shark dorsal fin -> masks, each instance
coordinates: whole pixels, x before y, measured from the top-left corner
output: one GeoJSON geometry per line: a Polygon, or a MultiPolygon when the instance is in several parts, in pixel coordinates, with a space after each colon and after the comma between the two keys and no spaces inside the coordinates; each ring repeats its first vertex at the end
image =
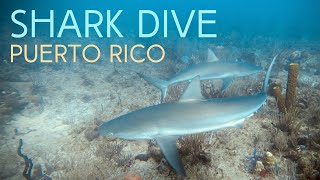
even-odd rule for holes
{"type": "Polygon", "coordinates": [[[185,91],[181,97],[179,101],[194,100],[203,100],[204,98],[201,93],[200,76],[197,76],[193,78],[185,91]]]}
{"type": "Polygon", "coordinates": [[[208,62],[215,62],[219,61],[219,60],[211,49],[208,48],[207,59],[208,62]]]}
{"type": "Polygon", "coordinates": [[[186,176],[186,173],[180,158],[178,151],[177,152],[176,142],[178,138],[177,136],[163,136],[165,137],[160,137],[156,138],[156,141],[157,143],[160,147],[161,151],[169,163],[176,171],[179,175],[186,176]]]}

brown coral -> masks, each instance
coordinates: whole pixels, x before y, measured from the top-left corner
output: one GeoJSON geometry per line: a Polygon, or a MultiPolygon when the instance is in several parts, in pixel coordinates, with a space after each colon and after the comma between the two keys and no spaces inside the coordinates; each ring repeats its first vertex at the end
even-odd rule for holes
{"type": "Polygon", "coordinates": [[[286,113],[285,99],[283,95],[282,96],[282,91],[280,86],[276,86],[273,88],[273,92],[275,97],[277,101],[277,105],[280,112],[285,113],[286,113]]]}
{"type": "Polygon", "coordinates": [[[198,163],[209,164],[211,160],[210,158],[210,154],[206,152],[207,149],[209,145],[206,141],[206,134],[196,134],[187,136],[182,137],[179,141],[180,147],[180,152],[182,156],[182,157],[186,157],[190,158],[189,162],[192,162],[189,164],[193,165],[198,163]]]}
{"type": "Polygon", "coordinates": [[[273,90],[273,94],[275,97],[277,101],[277,105],[280,112],[285,113],[286,113],[295,105],[296,97],[296,89],[298,81],[299,69],[299,64],[295,63],[291,63],[289,66],[288,80],[287,83],[286,97],[283,97],[282,92],[281,94],[282,90],[281,86],[277,85],[274,86],[272,90],[273,90]]]}
{"type": "Polygon", "coordinates": [[[295,103],[296,97],[296,89],[298,81],[299,69],[299,64],[295,63],[291,63],[289,66],[289,70],[287,86],[286,97],[286,108],[288,109],[292,107],[295,103]]]}

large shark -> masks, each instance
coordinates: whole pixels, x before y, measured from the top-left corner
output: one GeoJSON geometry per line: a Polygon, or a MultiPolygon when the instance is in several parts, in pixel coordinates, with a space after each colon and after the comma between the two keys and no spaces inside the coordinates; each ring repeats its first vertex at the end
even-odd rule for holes
{"type": "Polygon", "coordinates": [[[164,103],[148,107],[132,112],[109,121],[102,124],[98,129],[99,134],[105,136],[110,136],[130,140],[155,139],[165,157],[169,163],[176,171],[180,175],[186,176],[186,174],[178,153],[176,146],[176,140],[180,137],[184,135],[206,132],[224,128],[238,126],[242,124],[244,120],[254,114],[265,102],[267,98],[267,89],[272,67],[275,61],[275,56],[266,74],[263,89],[260,93],[250,96],[235,97],[211,99],[205,100],[201,94],[200,81],[200,77],[196,76],[191,82],[179,101],[178,102],[164,103]]]}
{"type": "Polygon", "coordinates": [[[200,75],[200,80],[217,79],[223,79],[223,90],[229,85],[233,78],[238,77],[245,76],[258,73],[262,71],[262,68],[252,64],[240,62],[219,62],[219,60],[213,52],[208,48],[207,62],[196,64],[189,67],[181,71],[172,77],[171,79],[167,81],[159,79],[150,78],[142,74],[138,74],[149,83],[155,86],[161,90],[161,101],[162,103],[167,93],[168,85],[176,83],[183,81],[190,80],[196,76],[200,75]]]}

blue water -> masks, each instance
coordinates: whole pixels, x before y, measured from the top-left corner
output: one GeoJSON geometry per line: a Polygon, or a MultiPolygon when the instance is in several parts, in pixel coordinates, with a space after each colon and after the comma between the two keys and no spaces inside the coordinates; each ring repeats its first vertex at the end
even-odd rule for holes
{"type": "MultiPolygon", "coordinates": [[[[177,14],[182,25],[186,23],[190,10],[211,9],[217,10],[217,14],[208,16],[218,22],[214,25],[204,26],[206,32],[212,32],[218,34],[218,38],[209,40],[219,41],[219,37],[225,36],[235,31],[241,34],[241,36],[254,36],[258,35],[289,39],[297,39],[306,38],[311,40],[320,39],[320,11],[318,10],[320,6],[320,1],[316,0],[258,0],[243,0],[239,1],[227,0],[210,0],[195,1],[187,0],[173,2],[169,0],[158,1],[154,0],[140,0],[126,1],[122,0],[114,1],[104,1],[94,2],[86,0],[68,1],[65,0],[49,1],[32,0],[27,2],[22,0],[10,1],[6,0],[6,2],[2,1],[0,22],[2,27],[6,26],[10,27],[16,31],[21,31],[20,27],[12,23],[10,16],[13,11],[17,9],[24,9],[28,13],[19,16],[26,24],[30,24],[31,14],[30,9],[35,9],[37,12],[37,16],[44,18],[49,16],[49,10],[55,10],[55,34],[57,34],[66,10],[70,9],[73,10],[80,28],[84,32],[84,10],[93,9],[101,11],[104,16],[106,10],[112,10],[113,14],[120,9],[125,10],[117,21],[117,26],[125,36],[133,32],[137,37],[138,21],[138,10],[144,9],[148,9],[157,13],[160,19],[160,30],[157,36],[162,38],[163,20],[162,18],[163,10],[176,10],[177,14]]],[[[198,37],[197,14],[191,24],[190,30],[187,37],[198,37]]],[[[178,34],[175,25],[171,16],[169,15],[168,25],[169,29],[169,38],[178,34]]],[[[47,36],[49,29],[47,25],[38,25],[37,34],[47,36]]],[[[10,37],[10,35],[3,32],[1,36],[10,37]]],[[[153,27],[153,21],[149,21],[149,26],[153,27]]],[[[101,27],[103,36],[105,34],[104,28],[101,27]]],[[[96,18],[92,18],[93,23],[96,18]]]]}
{"type": "MultiPolygon", "coordinates": [[[[38,165],[37,158],[43,158],[45,163],[55,167],[47,174],[54,177],[60,175],[65,179],[71,174],[79,173],[83,167],[88,168],[88,164],[82,163],[77,167],[67,158],[68,154],[76,155],[80,149],[87,154],[93,149],[105,149],[101,140],[95,143],[96,133],[92,126],[141,108],[160,103],[160,91],[138,76],[137,73],[160,79],[167,79],[191,65],[206,61],[208,49],[212,50],[221,61],[243,62],[256,64],[263,68],[268,67],[274,55],[279,54],[272,76],[272,83],[286,88],[288,65],[293,62],[301,64],[297,92],[297,104],[303,115],[296,119],[306,124],[298,134],[302,144],[298,146],[310,148],[311,152],[305,153],[294,146],[294,142],[288,141],[290,153],[295,151],[297,155],[314,160],[310,155],[319,151],[316,145],[312,151],[306,138],[319,138],[318,126],[310,125],[319,113],[312,109],[314,104],[319,108],[320,48],[320,0],[140,0],[1,0],[0,12],[0,133],[7,133],[1,140],[0,178],[21,177],[23,167],[22,160],[17,162],[17,140],[21,138],[26,142],[22,150],[38,165]],[[166,55],[162,63],[130,63],[130,52],[122,53],[119,57],[129,56],[128,63],[110,63],[110,44],[117,44],[123,48],[126,43],[131,48],[134,44],[143,44],[146,48],[134,51],[134,57],[147,59],[146,50],[151,44],[160,44],[165,48],[166,55]],[[81,49],[74,53],[69,46],[66,56],[67,62],[40,63],[40,51],[35,49],[35,45],[52,44],[51,53],[44,54],[44,59],[55,59],[54,45],[82,44],[82,48],[89,44],[94,44],[101,48],[101,57],[94,66],[84,60],[81,49]],[[152,38],[139,38],[139,10],[151,10],[159,17],[159,30],[152,38]],[[103,37],[99,38],[91,28],[89,38],[85,38],[85,10],[96,10],[102,13],[103,21],[99,28],[103,37]],[[56,37],[67,11],[72,9],[82,37],[79,38],[74,30],[65,30],[61,38],[56,37]],[[49,23],[37,23],[35,38],[31,37],[31,10],[35,10],[37,19],[48,19],[50,10],[54,10],[54,37],[50,37],[49,23]],[[215,20],[216,24],[204,25],[203,30],[206,34],[211,33],[216,34],[217,38],[199,38],[198,10],[216,10],[218,13],[204,15],[205,20],[215,20]],[[118,10],[124,10],[115,23],[124,38],[118,37],[114,30],[111,30],[111,37],[107,37],[106,11],[110,9],[112,18],[118,10]],[[170,10],[174,10],[183,29],[187,22],[191,11],[196,10],[187,35],[183,39],[179,34],[170,10]],[[14,11],[20,9],[25,10],[27,14],[20,14],[15,17],[27,26],[28,31],[25,37],[17,39],[11,37],[11,33],[18,34],[23,33],[23,28],[12,21],[11,16],[14,11]],[[11,44],[28,45],[28,50],[15,57],[14,63],[10,63],[10,48],[11,44]],[[67,147],[60,147],[60,141],[50,146],[43,141],[52,142],[65,135],[66,124],[72,138],[61,138],[61,143],[67,147]],[[168,10],[168,36],[164,38],[164,10],[168,10]],[[37,54],[36,63],[27,63],[24,57],[34,58],[37,54]],[[72,63],[74,54],[78,63],[72,63]],[[57,128],[61,120],[63,128],[57,128]],[[81,145],[81,148],[71,147],[73,145],[81,145]],[[82,143],[85,137],[89,143],[82,143]],[[42,131],[45,136],[38,136],[42,131]],[[76,144],[68,144],[71,140],[76,144]],[[93,139],[95,144],[89,144],[93,139]]],[[[204,180],[210,174],[219,176],[220,172],[240,175],[242,163],[240,165],[239,153],[230,153],[230,141],[235,148],[240,141],[240,154],[246,154],[245,150],[255,149],[276,152],[281,149],[270,146],[276,138],[258,138],[271,135],[276,127],[270,125],[279,119],[271,117],[277,110],[275,98],[267,103],[252,120],[257,120],[254,126],[259,134],[244,132],[253,128],[244,128],[240,133],[233,136],[229,133],[217,136],[220,151],[225,150],[227,158],[212,158],[214,166],[207,166],[209,173],[205,173],[204,180]],[[258,141],[264,148],[260,149],[242,138],[252,138],[257,135],[252,142],[258,141]],[[223,161],[231,161],[235,168],[224,165],[218,165],[223,161]],[[270,115],[270,124],[266,120],[270,115]],[[235,141],[229,138],[239,138],[235,141]],[[231,155],[232,159],[226,159],[231,155]]],[[[230,90],[230,96],[250,95],[260,91],[263,77],[258,76],[235,80],[236,88],[230,90]]],[[[207,97],[224,97],[216,83],[207,81],[201,86],[207,97]]],[[[80,162],[86,161],[92,166],[103,166],[96,169],[93,174],[100,170],[107,173],[106,169],[113,166],[108,159],[105,163],[79,156],[80,162]]],[[[168,92],[168,101],[178,100],[182,93],[183,87],[177,86],[168,92]]],[[[146,33],[151,32],[155,25],[154,18],[146,16],[144,20],[144,29],[146,33]]],[[[85,55],[90,59],[94,59],[98,53],[90,48],[85,55]]],[[[155,50],[150,53],[152,57],[159,58],[162,54],[155,50]]],[[[91,23],[98,22],[98,17],[93,15],[90,19],[91,23]]],[[[160,179],[166,177],[171,178],[167,174],[159,173],[160,179]]],[[[281,151],[279,158],[288,156],[281,151]]],[[[126,175],[125,169],[120,176],[126,175]]],[[[96,176],[95,179],[107,179],[96,176]]],[[[291,134],[289,138],[297,138],[291,134]]],[[[67,25],[72,23],[69,18],[67,25]]],[[[212,148],[210,152],[216,152],[212,148]]],[[[134,168],[128,170],[134,172],[134,168]]]]}

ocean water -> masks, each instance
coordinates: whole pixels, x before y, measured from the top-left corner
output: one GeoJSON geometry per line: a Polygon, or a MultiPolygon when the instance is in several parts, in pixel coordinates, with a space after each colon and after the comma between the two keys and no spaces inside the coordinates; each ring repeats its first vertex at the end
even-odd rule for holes
{"type": "MultiPolygon", "coordinates": [[[[84,10],[88,10],[92,9],[101,11],[105,15],[104,11],[109,10],[124,10],[123,18],[120,18],[118,23],[119,27],[124,27],[123,31],[129,32],[133,29],[128,27],[132,27],[137,30],[138,24],[134,19],[139,17],[137,11],[145,9],[149,9],[154,11],[159,14],[163,14],[163,10],[176,10],[180,15],[181,22],[186,21],[191,10],[200,10],[209,9],[217,10],[217,14],[213,17],[218,21],[214,28],[218,34],[224,34],[228,32],[236,30],[248,34],[276,35],[291,38],[311,37],[312,36],[317,37],[319,26],[317,22],[319,15],[317,9],[319,2],[315,0],[311,0],[307,2],[301,0],[285,1],[258,1],[250,0],[235,2],[230,0],[226,1],[203,1],[199,2],[193,1],[177,2],[165,1],[160,2],[154,1],[117,1],[116,3],[108,2],[103,2],[89,3],[84,0],[68,3],[61,1],[52,2],[34,1],[27,3],[21,0],[12,3],[4,1],[1,12],[2,24],[13,25],[10,20],[11,13],[17,9],[24,9],[28,11],[35,9],[40,16],[48,16],[48,10],[57,10],[55,18],[56,22],[56,27],[58,27],[64,17],[64,11],[72,9],[79,20],[79,25],[84,25],[84,10]]],[[[30,12],[21,18],[30,23],[30,12]]],[[[171,31],[175,29],[173,21],[169,22],[171,31]]],[[[195,25],[191,27],[197,27],[195,25]]]]}
{"type": "MultiPolygon", "coordinates": [[[[37,0],[25,1],[21,0],[9,1],[1,1],[0,13],[1,37],[0,42],[0,179],[123,179],[128,180],[153,179],[320,179],[320,173],[320,22],[319,0],[268,0],[240,0],[236,2],[230,0],[176,1],[162,0],[103,1],[71,0],[43,1],[37,0]],[[255,96],[262,91],[266,72],[275,56],[276,60],[271,72],[266,102],[253,115],[237,116],[237,106],[231,103],[224,111],[215,103],[211,111],[200,109],[196,105],[183,109],[188,102],[180,100],[200,91],[194,90],[186,96],[181,97],[194,84],[189,81],[200,74],[200,88],[205,101],[215,102],[218,97],[221,102],[255,96]],[[176,145],[187,176],[183,178],[165,157],[154,137],[171,134],[179,135],[176,145]],[[158,30],[150,37],[139,37],[139,14],[140,10],[145,10],[142,27],[145,34],[150,34],[157,25],[155,17],[158,21],[158,30]],[[31,13],[34,9],[36,19],[48,19],[52,10],[52,28],[49,23],[36,23],[33,30],[31,13]],[[110,133],[99,129],[103,124],[107,126],[115,121],[117,133],[109,138],[110,133]],[[86,14],[87,10],[92,10],[87,24],[102,22],[96,30],[91,27],[86,38],[86,14]],[[217,112],[208,126],[200,127],[205,113],[212,114],[217,112]],[[123,10],[108,32],[108,12],[111,20],[119,10],[123,10]],[[202,11],[204,20],[215,20],[215,24],[200,24],[199,15],[202,11]],[[216,38],[200,37],[200,25],[204,34],[215,34],[216,38]],[[226,120],[230,116],[235,117],[232,122],[226,120]],[[170,106],[159,111],[152,109],[170,106]],[[149,107],[141,116],[140,110],[149,107]],[[189,20],[189,28],[182,34],[189,20]],[[245,121],[232,127],[240,119],[245,121]],[[60,28],[65,20],[65,31],[60,28]],[[221,126],[215,125],[218,121],[223,122],[221,126]],[[163,94],[165,86],[167,94],[163,94]]],[[[250,103],[243,100],[241,111],[249,111],[250,103]]]]}

